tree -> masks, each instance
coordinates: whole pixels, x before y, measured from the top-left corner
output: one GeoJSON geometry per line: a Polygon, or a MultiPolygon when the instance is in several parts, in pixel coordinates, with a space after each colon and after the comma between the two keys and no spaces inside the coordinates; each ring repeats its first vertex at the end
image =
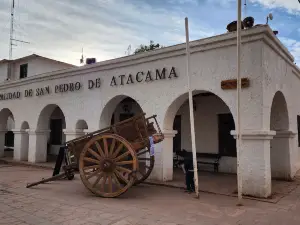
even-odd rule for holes
{"type": "Polygon", "coordinates": [[[141,52],[145,52],[153,50],[164,47],[162,46],[161,45],[157,43],[158,44],[153,44],[155,43],[151,40],[149,45],[140,45],[140,47],[135,50],[134,54],[141,53],[141,52]]]}

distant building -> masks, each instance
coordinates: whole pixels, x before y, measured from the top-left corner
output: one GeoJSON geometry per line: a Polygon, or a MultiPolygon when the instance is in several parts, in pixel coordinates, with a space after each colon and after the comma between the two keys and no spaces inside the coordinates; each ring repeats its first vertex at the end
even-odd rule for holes
{"type": "Polygon", "coordinates": [[[0,60],[0,82],[7,80],[16,80],[41,74],[75,67],[75,66],[67,63],[55,60],[34,54],[20,58],[12,60],[11,61],[6,59],[0,60]],[[11,68],[11,70],[8,69],[11,68]]]}

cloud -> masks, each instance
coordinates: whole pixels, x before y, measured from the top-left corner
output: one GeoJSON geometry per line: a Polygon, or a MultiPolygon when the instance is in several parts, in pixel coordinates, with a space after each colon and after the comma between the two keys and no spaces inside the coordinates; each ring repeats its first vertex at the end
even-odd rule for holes
{"type": "Polygon", "coordinates": [[[290,13],[295,14],[299,14],[300,12],[300,3],[297,1],[299,0],[250,0],[251,2],[258,3],[268,8],[272,9],[277,8],[281,8],[286,10],[290,13]]]}
{"type": "Polygon", "coordinates": [[[168,0],[169,3],[174,4],[187,4],[198,5],[198,0],[168,0]]]}
{"type": "MultiPolygon", "coordinates": [[[[21,39],[32,43],[28,45],[20,44],[13,52],[14,58],[34,53],[50,57],[71,63],[78,64],[81,54],[81,49],[84,48],[84,55],[88,57],[96,57],[98,61],[124,56],[128,46],[131,45],[133,50],[141,44],[146,44],[153,40],[165,46],[176,44],[183,41],[184,34],[184,19],[185,15],[181,10],[177,10],[166,6],[154,6],[144,1],[134,0],[130,1],[120,0],[96,0],[92,1],[70,0],[46,0],[42,1],[38,0],[27,0],[26,2],[20,1],[19,6],[16,6],[16,31],[20,32],[15,34],[15,38],[21,39]]],[[[6,58],[8,50],[9,27],[4,25],[9,24],[9,4],[0,2],[0,29],[2,28],[7,35],[1,35],[0,40],[0,58],[6,58]]],[[[209,26],[191,21],[190,25],[194,30],[191,34],[191,39],[205,37],[211,34],[212,30],[209,26]]],[[[192,3],[191,0],[185,0],[192,3]]]]}
{"type": "MultiPolygon", "coordinates": [[[[85,57],[96,57],[98,61],[124,56],[129,44],[133,52],[140,44],[148,44],[150,40],[165,46],[185,42],[185,34],[184,17],[189,16],[190,40],[200,39],[226,32],[226,25],[236,18],[236,0],[168,0],[164,1],[158,0],[92,0],[88,1],[76,0],[28,0],[24,1],[16,0],[15,38],[30,42],[30,45],[19,43],[13,52],[13,57],[17,58],[34,53],[64,61],[78,65],[83,47],[85,57]]],[[[255,18],[262,18],[264,23],[266,12],[266,7],[283,7],[287,10],[297,10],[300,5],[297,0],[251,0],[252,4],[248,4],[248,12],[254,13],[255,18]],[[251,7],[254,3],[261,7],[251,7]]],[[[9,16],[10,0],[1,0],[0,5],[0,58],[7,58],[8,54],[9,26],[9,16]]],[[[298,38],[295,34],[299,35],[297,30],[299,27],[293,19],[287,20],[287,13],[280,13],[281,19],[278,14],[271,24],[278,27],[281,35],[294,40],[298,38]]],[[[297,54],[294,46],[292,51],[297,54]]]]}
{"type": "Polygon", "coordinates": [[[282,37],[280,38],[279,38],[282,42],[289,50],[294,57],[295,59],[296,64],[299,65],[300,65],[300,41],[295,40],[290,38],[282,37]]]}

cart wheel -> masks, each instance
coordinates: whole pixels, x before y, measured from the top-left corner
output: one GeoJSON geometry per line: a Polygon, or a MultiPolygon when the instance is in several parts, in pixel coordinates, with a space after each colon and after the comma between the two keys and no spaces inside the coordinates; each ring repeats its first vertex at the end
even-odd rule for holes
{"type": "Polygon", "coordinates": [[[81,179],[85,186],[93,193],[98,196],[105,197],[116,197],[126,192],[134,183],[136,179],[135,173],[138,169],[137,156],[130,143],[119,135],[113,134],[103,134],[94,137],[86,143],[80,155],[79,162],[79,170],[81,179]]]}
{"type": "Polygon", "coordinates": [[[138,161],[139,165],[139,169],[137,172],[137,179],[134,184],[135,185],[137,185],[143,182],[148,178],[151,173],[153,169],[155,160],[154,156],[150,156],[150,148],[149,146],[145,149],[144,149],[137,153],[138,161]]]}

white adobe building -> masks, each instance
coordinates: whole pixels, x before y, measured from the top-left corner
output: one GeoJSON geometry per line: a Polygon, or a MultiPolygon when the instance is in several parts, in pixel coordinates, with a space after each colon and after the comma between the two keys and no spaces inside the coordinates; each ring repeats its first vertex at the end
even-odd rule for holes
{"type": "MultiPolygon", "coordinates": [[[[63,62],[41,56],[39,55],[34,54],[24,57],[13,60],[0,60],[0,83],[5,83],[12,80],[18,80],[50,72],[57,71],[69,68],[74,68],[76,66],[63,62]]],[[[15,128],[14,127],[14,121],[12,113],[8,118],[7,124],[6,128],[8,132],[15,128]]],[[[8,135],[8,140],[14,137],[8,135]]],[[[11,145],[7,147],[12,147],[11,145]]]]}
{"type": "MultiPolygon", "coordinates": [[[[146,112],[148,116],[156,114],[160,125],[165,135],[165,140],[156,146],[154,170],[150,178],[164,181],[173,180],[173,150],[185,148],[191,152],[185,53],[185,43],[152,51],[88,65],[79,68],[65,64],[37,58],[31,58],[39,61],[32,65],[28,61],[28,76],[19,80],[18,70],[20,63],[16,63],[15,73],[10,81],[3,79],[0,85],[0,121],[1,129],[0,144],[4,147],[4,135],[7,130],[8,117],[14,120],[14,159],[32,162],[46,162],[48,153],[56,153],[58,148],[65,140],[69,140],[95,130],[108,126],[113,122],[127,118],[140,111],[146,112]]],[[[242,89],[241,117],[242,121],[241,125],[243,137],[240,163],[242,168],[243,186],[243,194],[267,198],[271,193],[271,177],[292,180],[299,167],[299,148],[297,132],[300,107],[298,96],[300,85],[300,70],[294,63],[294,59],[268,26],[260,26],[242,31],[242,77],[249,79],[249,86],[242,89]]],[[[236,149],[234,135],[236,116],[236,89],[225,89],[221,84],[236,78],[236,33],[227,33],[221,35],[191,42],[191,83],[194,91],[196,139],[197,152],[216,153],[221,156],[219,170],[221,172],[236,173],[236,149]]],[[[5,77],[5,70],[1,69],[0,76],[5,77]]],[[[3,157],[4,151],[2,147],[0,153],[3,157]]]]}

